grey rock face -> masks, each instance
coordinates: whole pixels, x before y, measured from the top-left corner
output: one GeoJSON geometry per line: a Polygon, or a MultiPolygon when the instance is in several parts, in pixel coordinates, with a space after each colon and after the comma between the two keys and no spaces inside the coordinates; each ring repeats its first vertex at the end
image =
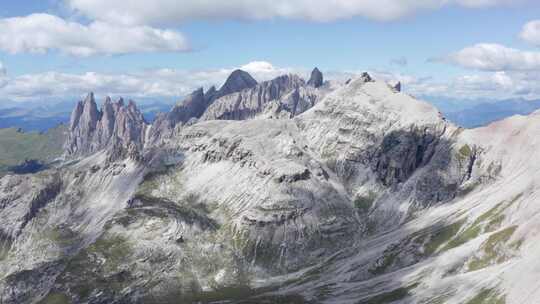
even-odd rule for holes
{"type": "Polygon", "coordinates": [[[0,214],[3,220],[0,224],[0,235],[10,240],[16,239],[21,233],[27,224],[31,222],[44,207],[58,195],[62,188],[62,182],[56,174],[50,174],[43,178],[35,176],[14,175],[5,177],[0,183],[0,214]]]}
{"type": "Polygon", "coordinates": [[[148,139],[151,143],[155,144],[156,143],[163,138],[170,136],[175,124],[169,117],[169,113],[158,113],[155,118],[154,121],[150,127],[148,139]]]}
{"type": "Polygon", "coordinates": [[[276,100],[289,93],[305,85],[305,81],[295,75],[284,75],[269,81],[263,82],[250,89],[246,89],[236,93],[227,95],[217,99],[207,110],[201,118],[201,120],[240,120],[252,118],[258,114],[262,113],[266,105],[271,101],[276,100]]]}
{"type": "Polygon", "coordinates": [[[165,138],[169,137],[177,124],[183,125],[188,123],[193,124],[194,120],[198,120],[213,102],[220,97],[232,94],[236,92],[256,86],[258,82],[248,73],[241,70],[234,70],[219,90],[212,86],[205,94],[202,88],[193,92],[184,100],[178,104],[168,113],[164,115],[158,115],[150,130],[149,138],[151,142],[156,143],[165,138]]]}
{"type": "Polygon", "coordinates": [[[202,88],[201,88],[191,93],[181,104],[174,107],[169,114],[169,120],[174,124],[187,122],[190,119],[194,117],[199,117],[203,114],[207,107],[207,103],[212,99],[206,98],[202,88]]]}
{"type": "MultiPolygon", "coordinates": [[[[118,162],[106,162],[103,154],[95,154],[65,170],[52,170],[33,175],[11,175],[0,179],[0,216],[2,220],[0,226],[0,296],[5,303],[29,303],[38,302],[43,296],[35,296],[43,292],[47,293],[55,283],[55,278],[65,270],[67,265],[61,261],[64,257],[77,255],[79,251],[95,241],[103,232],[104,225],[120,210],[124,209],[143,173],[142,169],[129,159],[118,162]]],[[[112,243],[108,248],[114,249],[117,244],[112,243]]],[[[67,302],[81,302],[79,299],[67,302]]],[[[88,275],[85,280],[92,280],[88,275]]]]}
{"type": "Polygon", "coordinates": [[[271,118],[290,118],[300,114],[313,106],[326,92],[315,90],[322,86],[322,73],[316,68],[312,74],[311,84],[307,86],[304,80],[295,75],[285,75],[259,84],[246,72],[239,70],[234,71],[227,79],[223,86],[218,91],[213,87],[205,93],[200,89],[193,92],[181,103],[177,105],[167,114],[158,115],[149,132],[149,141],[155,143],[170,137],[176,125],[190,125],[199,121],[212,120],[241,120],[253,118],[265,112],[264,116],[271,118]]]}
{"type": "Polygon", "coordinates": [[[397,92],[401,92],[402,86],[401,82],[398,81],[393,87],[394,87],[394,88],[397,92]]]}
{"type": "Polygon", "coordinates": [[[86,151],[92,151],[94,143],[93,139],[100,113],[95,102],[93,93],[89,93],[83,102],[79,102],[72,113],[70,128],[69,139],[66,145],[66,150],[69,155],[74,154],[79,152],[86,153],[86,151]]]}
{"type": "Polygon", "coordinates": [[[323,97],[325,92],[320,91],[308,86],[303,86],[293,90],[279,99],[271,102],[265,106],[263,117],[272,118],[287,119],[292,118],[306,111],[312,107],[323,97]]]}
{"type": "Polygon", "coordinates": [[[384,185],[389,186],[406,181],[416,169],[426,164],[432,157],[439,139],[439,135],[432,133],[432,129],[427,132],[423,132],[420,130],[413,130],[409,132],[398,131],[387,134],[383,139],[381,145],[377,151],[372,166],[378,177],[384,185]]]}
{"type": "Polygon", "coordinates": [[[366,72],[363,72],[360,77],[360,81],[361,80],[364,82],[369,82],[373,81],[372,77],[366,72]]]}
{"type": "MultiPolygon", "coordinates": [[[[329,95],[310,110],[296,118],[300,127],[305,133],[310,142],[308,146],[315,147],[320,155],[329,165],[352,193],[372,182],[379,187],[389,188],[400,187],[410,183],[410,189],[416,188],[415,174],[427,166],[431,168],[433,172],[442,171],[448,172],[449,163],[439,163],[432,160],[449,159],[448,139],[444,139],[453,128],[448,125],[434,108],[406,96],[400,96],[387,85],[373,81],[367,73],[329,95]],[[417,121],[411,118],[412,115],[423,117],[417,121]],[[384,99],[389,99],[384,102],[377,102],[384,99]]],[[[456,196],[458,186],[453,188],[448,185],[460,185],[464,171],[457,171],[442,179],[437,179],[438,173],[425,179],[440,181],[441,189],[449,189],[447,194],[429,198],[423,196],[421,205],[435,203],[456,196]]],[[[404,196],[415,195],[412,190],[402,189],[408,193],[404,196]]],[[[434,193],[435,189],[424,191],[434,193]]]]}
{"type": "Polygon", "coordinates": [[[84,107],[82,102],[78,102],[72,112],[70,118],[70,130],[72,131],[75,129],[74,128],[78,127],[81,116],[83,111],[83,107],[84,107]]]}
{"type": "Polygon", "coordinates": [[[107,97],[102,107],[102,116],[100,121],[97,135],[98,137],[98,141],[100,145],[107,145],[113,133],[115,125],[115,116],[118,111],[118,107],[121,103],[123,106],[123,101],[119,101],[116,107],[114,106],[110,98],[111,97],[107,97]]]}
{"type": "Polygon", "coordinates": [[[198,119],[205,112],[208,107],[215,99],[218,94],[214,86],[205,93],[202,88],[194,91],[180,103],[173,107],[171,111],[165,114],[160,113],[156,118],[149,131],[149,140],[154,143],[159,141],[161,139],[169,137],[171,135],[172,131],[177,124],[185,124],[192,121],[194,119],[198,119]]]}
{"type": "Polygon", "coordinates": [[[134,145],[139,149],[143,149],[145,132],[147,125],[142,114],[138,109],[135,103],[130,100],[127,106],[120,106],[116,114],[116,120],[115,118],[112,140],[115,145],[123,147],[134,145]]]}
{"type": "Polygon", "coordinates": [[[317,88],[323,85],[323,75],[321,71],[317,68],[313,68],[315,69],[311,72],[311,76],[307,84],[316,88],[317,88]]]}
{"type": "Polygon", "coordinates": [[[79,102],[73,112],[70,121],[70,130],[65,147],[66,155],[70,157],[88,155],[97,151],[108,148],[113,148],[117,154],[123,150],[139,150],[143,148],[145,137],[145,132],[147,125],[142,114],[131,100],[126,107],[122,99],[113,103],[108,96],[99,112],[92,92],[87,97],[84,102],[79,102]]]}

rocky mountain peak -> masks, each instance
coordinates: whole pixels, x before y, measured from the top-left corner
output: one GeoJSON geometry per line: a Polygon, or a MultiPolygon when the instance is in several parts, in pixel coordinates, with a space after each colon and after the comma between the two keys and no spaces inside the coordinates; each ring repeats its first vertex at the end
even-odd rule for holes
{"type": "Polygon", "coordinates": [[[144,140],[144,130],[147,125],[142,114],[138,109],[134,101],[130,101],[127,107],[121,97],[117,102],[112,102],[110,97],[106,98],[100,110],[99,111],[93,93],[89,93],[83,102],[78,102],[73,111],[70,121],[70,131],[65,146],[65,152],[67,156],[84,156],[103,149],[112,148],[108,143],[115,143],[114,148],[117,149],[134,145],[142,148],[142,144],[144,140]]]}
{"type": "Polygon", "coordinates": [[[399,82],[393,87],[397,90],[395,91],[401,92],[402,86],[401,82],[399,82]]]}
{"type": "Polygon", "coordinates": [[[70,130],[73,132],[77,132],[79,137],[87,137],[94,132],[98,120],[100,115],[95,102],[93,93],[89,93],[83,101],[79,101],[76,105],[72,113],[70,121],[70,130]]]}
{"type": "Polygon", "coordinates": [[[364,80],[364,82],[370,82],[374,80],[372,78],[367,72],[363,72],[360,77],[360,79],[364,80]]]}
{"type": "Polygon", "coordinates": [[[391,82],[389,83],[392,88],[397,92],[401,92],[401,89],[402,85],[400,81],[394,81],[396,82],[391,82]]]}
{"type": "Polygon", "coordinates": [[[221,96],[227,95],[236,92],[240,91],[244,89],[253,87],[257,85],[257,81],[248,73],[242,70],[238,69],[231,73],[219,91],[221,96]]]}
{"type": "Polygon", "coordinates": [[[93,92],[89,92],[85,98],[83,102],[84,104],[91,103],[95,103],[94,93],[93,92]]]}
{"type": "Polygon", "coordinates": [[[316,67],[315,67],[311,73],[311,76],[307,83],[307,84],[317,88],[323,85],[323,75],[321,71],[316,67]]]}
{"type": "Polygon", "coordinates": [[[94,98],[94,94],[93,93],[89,93],[85,99],[83,105],[83,110],[81,118],[81,123],[82,123],[90,130],[94,129],[95,127],[100,114],[98,110],[97,105],[94,98]]]}

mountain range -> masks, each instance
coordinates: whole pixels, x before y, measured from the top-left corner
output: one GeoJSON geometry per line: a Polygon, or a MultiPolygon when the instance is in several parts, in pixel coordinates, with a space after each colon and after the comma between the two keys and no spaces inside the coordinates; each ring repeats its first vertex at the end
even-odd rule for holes
{"type": "MultiPolygon", "coordinates": [[[[71,111],[77,102],[72,101],[52,102],[45,103],[34,102],[30,103],[6,103],[0,109],[0,128],[13,128],[20,129],[27,132],[45,132],[52,128],[56,127],[60,124],[66,124],[69,122],[71,111]]],[[[171,103],[152,100],[147,100],[140,105],[142,113],[148,121],[152,121],[159,112],[167,112],[171,107],[171,103]]]]}
{"type": "Polygon", "coordinates": [[[540,100],[510,99],[512,100],[507,100],[484,102],[474,104],[464,109],[456,110],[449,110],[444,113],[447,118],[458,125],[468,128],[480,127],[499,120],[515,115],[527,115],[539,109],[540,109],[540,100]]]}
{"type": "Polygon", "coordinates": [[[72,109],[60,158],[36,173],[5,175],[0,182],[0,299],[6,303],[465,303],[537,303],[540,299],[538,267],[540,208],[536,202],[540,193],[539,158],[540,111],[518,115],[475,129],[465,129],[449,121],[432,105],[400,91],[402,87],[375,80],[366,72],[342,84],[324,80],[322,72],[315,68],[307,81],[292,73],[259,83],[243,70],[234,71],[220,88],[198,89],[150,123],[133,101],[105,99],[99,107],[92,92],[72,109]]]}
{"type": "MultiPolygon", "coordinates": [[[[513,99],[499,100],[481,99],[473,100],[444,98],[440,96],[418,96],[422,99],[432,104],[440,110],[447,119],[462,127],[469,128],[484,126],[492,122],[518,114],[525,115],[529,114],[540,108],[540,100],[513,99]]],[[[0,128],[14,128],[29,132],[44,132],[61,124],[68,124],[71,112],[76,103],[73,98],[67,101],[57,102],[49,100],[41,102],[0,102],[0,128]]],[[[175,102],[146,98],[142,99],[138,98],[138,106],[147,121],[152,122],[161,113],[168,113],[175,102]]],[[[248,74],[248,84],[253,84],[255,80],[248,74]]]]}

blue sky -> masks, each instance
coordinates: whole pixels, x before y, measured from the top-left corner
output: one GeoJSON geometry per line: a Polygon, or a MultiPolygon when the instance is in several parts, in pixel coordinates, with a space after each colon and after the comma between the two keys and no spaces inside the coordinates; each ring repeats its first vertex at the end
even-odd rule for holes
{"type": "Polygon", "coordinates": [[[315,65],[337,80],[367,70],[381,78],[401,80],[410,93],[423,96],[440,96],[462,99],[485,98],[537,98],[540,94],[538,70],[540,66],[540,21],[540,5],[536,1],[474,0],[457,0],[450,4],[443,0],[412,1],[384,0],[335,1],[335,12],[327,13],[329,9],[323,1],[290,1],[290,6],[273,7],[272,1],[231,1],[230,7],[220,8],[218,2],[208,1],[208,6],[188,0],[171,4],[173,0],[157,0],[155,5],[173,8],[167,14],[144,7],[146,1],[135,0],[135,9],[124,7],[124,0],[62,0],[36,1],[8,1],[0,10],[0,100],[60,99],[82,94],[88,89],[104,94],[160,98],[184,95],[197,87],[220,83],[233,68],[246,67],[261,81],[285,72],[295,72],[306,75],[315,65]],[[377,3],[385,4],[378,10],[370,10],[377,3]],[[523,33],[527,24],[531,24],[526,38],[523,33]],[[89,33],[80,34],[79,27],[89,33]]]}

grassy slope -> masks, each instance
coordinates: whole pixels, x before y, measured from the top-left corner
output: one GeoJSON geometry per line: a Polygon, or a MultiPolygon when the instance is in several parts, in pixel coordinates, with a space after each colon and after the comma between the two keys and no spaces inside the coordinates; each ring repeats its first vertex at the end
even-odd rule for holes
{"type": "Polygon", "coordinates": [[[50,161],[62,154],[62,147],[65,137],[65,126],[61,125],[51,129],[44,133],[30,132],[29,133],[21,132],[14,128],[0,129],[0,176],[6,172],[9,167],[20,163],[27,159],[35,159],[45,162],[50,161]]]}

